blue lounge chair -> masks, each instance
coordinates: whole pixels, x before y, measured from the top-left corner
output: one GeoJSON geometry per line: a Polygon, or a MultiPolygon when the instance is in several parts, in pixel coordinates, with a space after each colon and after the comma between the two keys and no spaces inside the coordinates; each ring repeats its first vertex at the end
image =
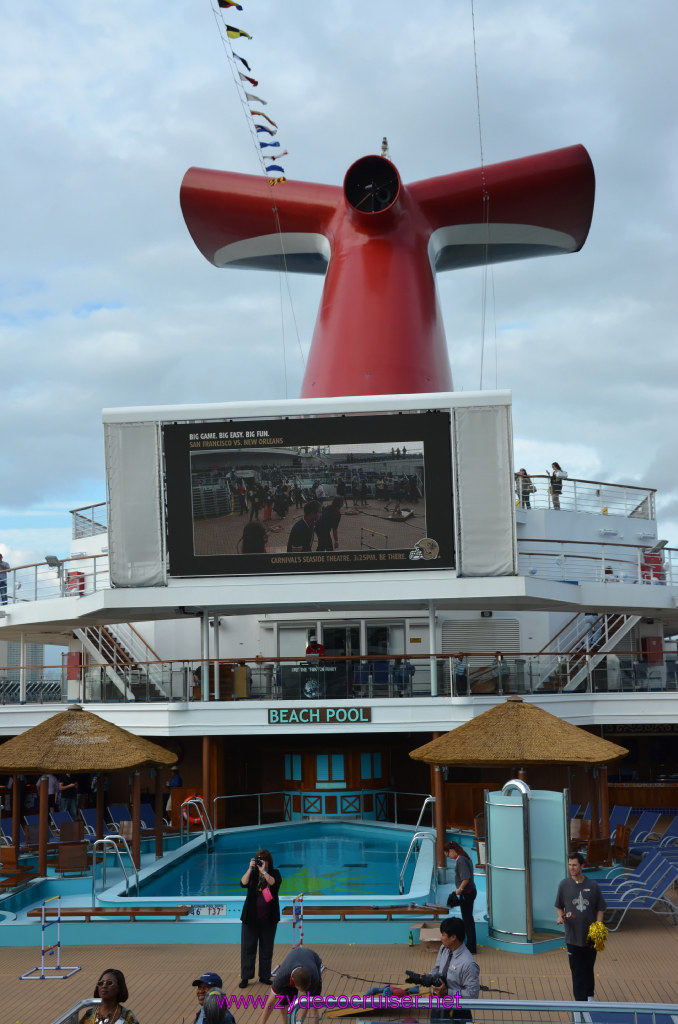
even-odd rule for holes
{"type": "Polygon", "coordinates": [[[648,889],[658,880],[666,869],[666,859],[657,851],[647,855],[636,868],[620,870],[618,868],[612,869],[605,878],[597,880],[602,893],[607,900],[608,895],[617,895],[634,888],[648,889]],[[612,871],[620,872],[614,875],[612,871]]]}
{"type": "Polygon", "coordinates": [[[569,803],[569,815],[570,819],[576,818],[581,806],[580,804],[569,803]]]}
{"type": "Polygon", "coordinates": [[[618,825],[626,825],[631,812],[631,806],[615,805],[610,812],[609,821],[609,832],[611,836],[613,836],[618,825]]]}
{"type": "MultiPolygon", "coordinates": [[[[38,845],[39,839],[39,814],[24,815],[24,819],[26,826],[26,835],[29,846],[38,845]]],[[[50,845],[56,845],[59,841],[58,836],[54,834],[47,824],[47,843],[50,845]]]]}
{"type": "Polygon", "coordinates": [[[62,824],[74,821],[68,811],[63,811],[53,810],[50,815],[53,827],[59,833],[62,825],[62,824]]]}
{"type": "Polygon", "coordinates": [[[656,914],[671,915],[675,923],[678,923],[678,907],[664,894],[678,881],[678,860],[674,863],[664,860],[662,866],[651,885],[646,886],[638,885],[616,893],[605,892],[607,911],[611,916],[606,923],[609,931],[616,931],[620,926],[629,909],[649,910],[656,914]]]}
{"type": "MultiPolygon", "coordinates": [[[[148,830],[155,830],[156,824],[156,817],[155,812],[151,804],[147,803],[140,803],[140,815],[142,828],[148,830]]],[[[162,820],[163,828],[170,827],[170,822],[163,818],[162,820]]]]}
{"type": "Polygon", "coordinates": [[[629,845],[630,849],[635,843],[641,842],[647,839],[649,835],[653,833],[662,814],[652,811],[644,811],[634,826],[629,839],[629,845]]]}
{"type": "Polygon", "coordinates": [[[119,832],[122,821],[131,822],[132,817],[128,807],[122,804],[110,804],[107,809],[109,817],[115,829],[119,832]]]}
{"type": "Polygon", "coordinates": [[[675,815],[663,834],[653,832],[648,835],[646,839],[635,843],[629,842],[629,848],[630,852],[641,855],[649,851],[652,851],[658,848],[670,848],[678,845],[678,815],[675,815]]]}
{"type": "Polygon", "coordinates": [[[591,807],[590,803],[587,803],[584,809],[582,816],[583,820],[589,820],[590,822],[591,816],[591,807]]]}
{"type": "MultiPolygon", "coordinates": [[[[81,808],[79,814],[85,826],[85,832],[87,837],[96,837],[97,832],[96,823],[96,809],[92,808],[84,809],[81,808]]],[[[117,833],[117,829],[110,825],[104,819],[104,835],[117,833]]]]}

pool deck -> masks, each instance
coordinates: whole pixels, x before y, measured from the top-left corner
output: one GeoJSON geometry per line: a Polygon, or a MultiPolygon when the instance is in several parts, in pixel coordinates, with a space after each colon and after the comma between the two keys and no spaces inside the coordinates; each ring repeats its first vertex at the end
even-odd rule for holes
{"type": "MultiPolygon", "coordinates": [[[[127,1003],[142,1024],[191,1024],[199,1007],[191,981],[208,969],[222,974],[225,993],[263,995],[267,990],[257,982],[241,993],[237,986],[239,978],[239,950],[238,946],[190,945],[139,946],[130,944],[101,947],[66,945],[61,954],[62,964],[79,966],[83,969],[66,980],[20,981],[18,976],[40,963],[39,948],[3,949],[0,959],[0,987],[3,1007],[2,1024],[50,1024],[58,1015],[81,999],[92,995],[99,972],[111,966],[124,971],[131,995],[127,1003]]],[[[667,918],[642,911],[630,911],[618,932],[612,933],[596,964],[596,995],[599,1000],[678,1004],[678,927],[667,918]]],[[[305,945],[315,948],[325,961],[324,994],[362,994],[373,984],[404,983],[404,970],[429,971],[436,955],[419,946],[396,945],[371,947],[314,943],[312,921],[305,925],[305,945]]],[[[477,958],[481,969],[481,983],[489,988],[481,997],[550,1000],[572,998],[570,973],[565,948],[529,957],[480,945],[477,958]]],[[[260,1009],[233,1009],[237,1024],[257,1024],[260,1009]]],[[[279,962],[290,949],[290,945],[276,945],[274,963],[279,962]]],[[[280,1019],[277,1014],[269,1019],[273,1024],[280,1019]]],[[[128,929],[133,938],[134,925],[128,929]]]]}

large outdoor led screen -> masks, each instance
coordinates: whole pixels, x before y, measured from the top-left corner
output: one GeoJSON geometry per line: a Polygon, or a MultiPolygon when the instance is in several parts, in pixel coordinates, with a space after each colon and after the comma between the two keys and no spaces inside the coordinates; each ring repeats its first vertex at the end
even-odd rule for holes
{"type": "Polygon", "coordinates": [[[163,427],[168,545],[171,576],[453,568],[454,552],[449,412],[336,415],[277,419],[208,421],[168,425],[163,427]]]}

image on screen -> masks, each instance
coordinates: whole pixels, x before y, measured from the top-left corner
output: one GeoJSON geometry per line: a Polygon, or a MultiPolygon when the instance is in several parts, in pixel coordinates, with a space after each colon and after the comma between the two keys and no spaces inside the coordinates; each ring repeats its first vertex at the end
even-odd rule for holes
{"type": "Polygon", "coordinates": [[[167,493],[168,544],[171,575],[205,575],[269,571],[296,572],[450,566],[452,557],[451,475],[448,415],[443,412],[247,421],[229,421],[173,425],[164,428],[167,493]]]}

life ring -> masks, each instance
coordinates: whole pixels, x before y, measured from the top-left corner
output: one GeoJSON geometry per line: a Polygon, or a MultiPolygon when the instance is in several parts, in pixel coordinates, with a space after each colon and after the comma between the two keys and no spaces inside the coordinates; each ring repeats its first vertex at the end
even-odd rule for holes
{"type": "Polygon", "coordinates": [[[197,799],[201,800],[203,799],[202,794],[196,793],[189,795],[183,803],[182,810],[182,815],[184,823],[191,825],[201,825],[201,818],[196,815],[189,815],[188,810],[190,809],[186,805],[188,801],[197,799]]]}

